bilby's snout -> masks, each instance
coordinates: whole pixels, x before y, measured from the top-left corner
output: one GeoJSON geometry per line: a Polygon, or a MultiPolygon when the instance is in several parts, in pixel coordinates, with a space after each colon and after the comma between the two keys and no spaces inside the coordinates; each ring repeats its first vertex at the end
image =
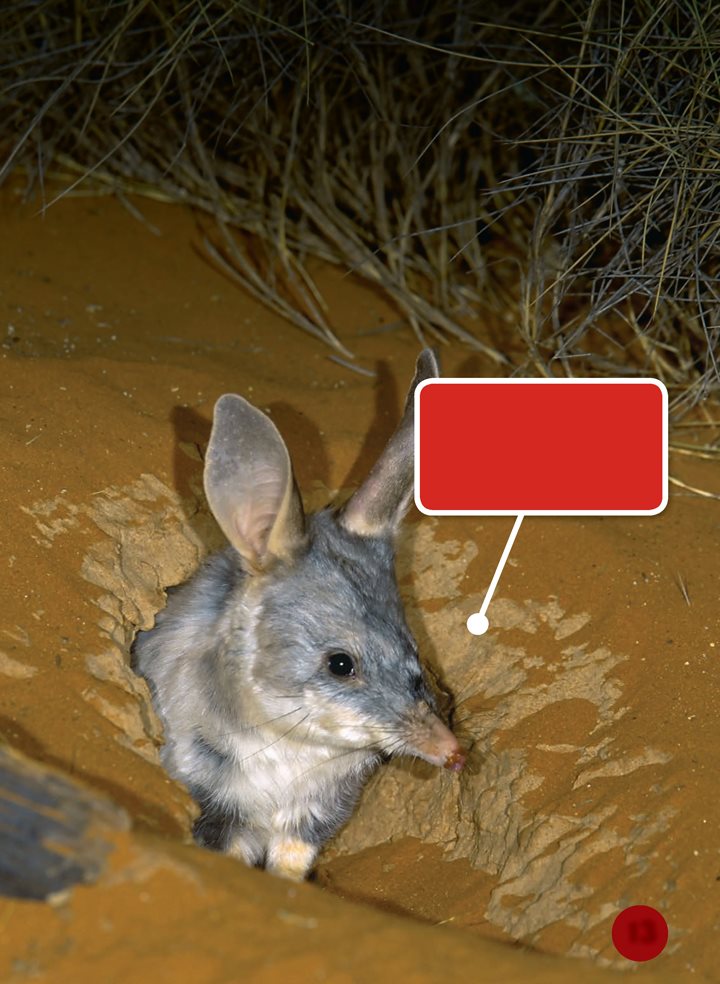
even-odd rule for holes
{"type": "Polygon", "coordinates": [[[424,701],[415,706],[408,731],[408,751],[413,752],[432,764],[457,772],[461,771],[465,763],[465,755],[457,739],[450,729],[443,723],[424,701]]]}

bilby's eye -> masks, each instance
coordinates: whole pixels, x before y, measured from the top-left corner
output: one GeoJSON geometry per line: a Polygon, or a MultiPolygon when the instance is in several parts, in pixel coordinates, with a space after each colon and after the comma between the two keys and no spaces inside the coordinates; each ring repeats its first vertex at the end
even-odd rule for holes
{"type": "Polygon", "coordinates": [[[341,677],[351,677],[355,676],[355,665],[351,656],[343,652],[337,652],[329,655],[327,661],[328,669],[333,675],[341,677]]]}

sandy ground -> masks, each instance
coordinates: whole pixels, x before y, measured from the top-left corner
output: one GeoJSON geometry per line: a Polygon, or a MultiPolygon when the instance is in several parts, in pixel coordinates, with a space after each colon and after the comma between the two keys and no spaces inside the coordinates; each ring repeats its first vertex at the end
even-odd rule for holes
{"type": "MultiPolygon", "coordinates": [[[[47,903],[0,901],[0,979],[8,981],[460,981],[601,981],[635,968],[649,981],[720,980],[717,967],[720,887],[718,694],[718,502],[676,489],[664,514],[647,518],[547,518],[526,520],[491,608],[491,630],[482,640],[468,636],[464,619],[479,607],[512,523],[508,518],[410,518],[400,549],[399,575],[411,623],[432,672],[454,698],[456,727],[471,752],[462,777],[396,762],[374,777],[353,820],[322,856],[315,883],[296,887],[189,844],[193,807],[183,790],[163,775],[156,752],[162,737],[144,686],[128,669],[128,649],[137,626],[150,626],[166,586],[182,581],[222,539],[202,499],[201,469],[214,400],[225,391],[239,392],[270,413],[287,440],[306,501],[315,506],[364,476],[396,422],[419,345],[407,328],[380,331],[398,317],[380,295],[327,268],[316,271],[338,333],[375,380],[329,361],[329,349],[272,315],[226,280],[202,257],[197,222],[187,210],[139,201],[146,225],[109,197],[65,199],[43,216],[14,187],[1,193],[0,291],[4,606],[0,615],[0,736],[13,747],[60,768],[113,799],[133,819],[98,884],[74,889],[47,903]],[[619,910],[637,902],[658,908],[671,928],[663,956],[641,967],[618,957],[609,930],[619,910]]],[[[720,473],[712,462],[673,454],[670,472],[689,484],[720,493],[720,473]]],[[[442,353],[445,375],[493,375],[493,367],[461,347],[447,346],[442,353]]],[[[717,440],[719,429],[682,430],[682,440],[717,440]]]]}

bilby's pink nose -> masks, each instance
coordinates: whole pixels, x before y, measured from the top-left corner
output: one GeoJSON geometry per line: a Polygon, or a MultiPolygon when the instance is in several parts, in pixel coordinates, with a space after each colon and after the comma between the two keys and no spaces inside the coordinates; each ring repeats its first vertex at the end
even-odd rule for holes
{"type": "Polygon", "coordinates": [[[458,751],[450,754],[446,759],[443,767],[449,770],[456,772],[462,771],[466,761],[466,756],[458,746],[458,751]]]}
{"type": "Polygon", "coordinates": [[[455,772],[460,772],[465,764],[465,756],[455,736],[430,709],[425,703],[418,706],[418,717],[416,725],[413,729],[413,750],[427,761],[435,765],[443,767],[455,772]]]}

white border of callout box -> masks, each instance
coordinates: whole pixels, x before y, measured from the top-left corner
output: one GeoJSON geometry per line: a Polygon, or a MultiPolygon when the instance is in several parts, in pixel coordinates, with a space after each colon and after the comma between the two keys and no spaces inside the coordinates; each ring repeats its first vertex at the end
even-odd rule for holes
{"type": "Polygon", "coordinates": [[[414,394],[415,427],[414,438],[414,498],[417,508],[423,513],[430,516],[452,515],[459,516],[491,515],[560,516],[632,516],[646,516],[657,515],[666,508],[668,500],[668,394],[665,384],[658,379],[641,377],[631,379],[623,378],[586,378],[563,379],[528,378],[505,378],[485,377],[481,378],[459,377],[425,379],[419,383],[414,394]],[[618,384],[626,385],[653,384],[660,389],[662,400],[662,500],[659,506],[651,510],[521,510],[517,509],[499,510],[435,510],[424,507],[418,497],[420,466],[420,424],[419,405],[420,393],[427,386],[454,384],[475,385],[487,383],[509,385],[521,384],[546,385],[595,385],[618,384]]]}

